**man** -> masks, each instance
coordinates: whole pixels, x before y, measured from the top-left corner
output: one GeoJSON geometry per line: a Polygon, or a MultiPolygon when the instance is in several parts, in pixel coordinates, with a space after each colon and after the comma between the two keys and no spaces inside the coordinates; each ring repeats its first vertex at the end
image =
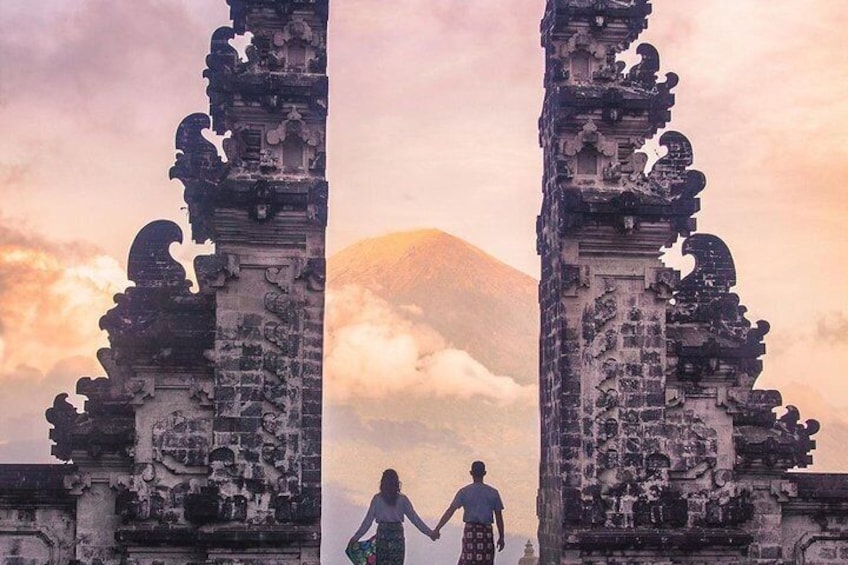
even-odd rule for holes
{"type": "Polygon", "coordinates": [[[494,565],[495,545],[493,537],[492,522],[496,523],[499,536],[497,542],[498,551],[504,550],[504,529],[502,511],[504,507],[497,489],[483,483],[486,472],[485,464],[481,461],[472,462],[470,473],[474,481],[458,491],[453,501],[445,512],[434,530],[433,539],[437,539],[441,529],[451,518],[457,509],[464,508],[463,520],[465,524],[461,553],[458,565],[494,565]]]}

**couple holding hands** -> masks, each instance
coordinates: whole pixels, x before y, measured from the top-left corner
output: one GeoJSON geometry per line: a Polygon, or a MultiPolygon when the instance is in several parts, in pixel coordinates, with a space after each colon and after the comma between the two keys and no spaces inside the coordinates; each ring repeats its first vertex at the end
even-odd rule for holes
{"type": "Polygon", "coordinates": [[[367,513],[360,527],[350,541],[347,553],[356,564],[360,538],[367,532],[376,519],[378,525],[376,539],[376,565],[404,565],[405,543],[402,523],[405,515],[423,533],[434,541],[439,539],[441,529],[460,507],[464,510],[463,519],[465,523],[461,553],[458,565],[494,565],[495,543],[492,524],[496,523],[498,531],[497,547],[500,552],[504,547],[503,505],[498,491],[485,483],[486,468],[482,461],[474,461],[470,471],[473,482],[459,490],[435,528],[431,530],[416,513],[409,499],[400,492],[401,486],[397,472],[392,469],[384,471],[380,484],[380,491],[373,498],[367,513]]]}

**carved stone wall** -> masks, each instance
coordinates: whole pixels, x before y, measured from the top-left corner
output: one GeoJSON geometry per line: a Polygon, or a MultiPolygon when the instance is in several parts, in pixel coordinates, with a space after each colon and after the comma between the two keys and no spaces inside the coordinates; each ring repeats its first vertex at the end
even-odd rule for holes
{"type": "Polygon", "coordinates": [[[40,565],[57,563],[67,563],[74,557],[75,529],[75,515],[73,501],[64,491],[64,478],[67,471],[60,466],[20,465],[1,465],[0,470],[0,565],[40,565]],[[17,488],[13,491],[2,486],[16,483],[17,488]]]}

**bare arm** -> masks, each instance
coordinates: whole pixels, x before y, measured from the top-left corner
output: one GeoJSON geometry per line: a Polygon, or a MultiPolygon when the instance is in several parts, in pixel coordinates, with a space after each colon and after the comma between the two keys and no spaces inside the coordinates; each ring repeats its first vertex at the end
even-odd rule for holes
{"type": "Polygon", "coordinates": [[[497,541],[498,551],[502,551],[505,547],[504,532],[504,525],[502,511],[500,510],[495,510],[495,515],[496,525],[498,530],[499,536],[497,541]]]}
{"type": "Polygon", "coordinates": [[[447,508],[434,530],[435,534],[439,534],[442,527],[451,519],[457,508],[452,505],[447,508]]]}
{"type": "Polygon", "coordinates": [[[417,529],[427,536],[433,538],[434,531],[430,529],[418,515],[415,511],[411,502],[408,498],[405,498],[405,503],[404,512],[406,515],[417,529]]]}
{"type": "Polygon", "coordinates": [[[372,501],[366,514],[359,528],[349,541],[349,545],[358,542],[361,538],[370,528],[375,518],[375,506],[376,496],[372,501]]]}

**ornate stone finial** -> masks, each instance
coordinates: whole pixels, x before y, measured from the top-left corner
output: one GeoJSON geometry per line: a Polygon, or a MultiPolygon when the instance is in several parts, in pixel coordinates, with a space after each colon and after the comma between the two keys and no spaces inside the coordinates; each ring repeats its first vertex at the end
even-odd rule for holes
{"type": "Polygon", "coordinates": [[[649,176],[650,180],[661,188],[661,192],[674,199],[685,198],[692,199],[706,187],[706,177],[699,171],[689,169],[694,160],[692,144],[684,134],[674,131],[667,131],[660,137],[659,144],[667,149],[667,154],[654,165],[649,176]]]}
{"type": "Polygon", "coordinates": [[[695,266],[692,272],[683,279],[679,285],[677,295],[678,301],[685,303],[706,306],[715,299],[728,293],[736,284],[736,274],[735,265],[730,251],[726,244],[718,237],[710,234],[695,234],[686,239],[682,246],[682,254],[694,256],[695,266]]]}
{"type": "Polygon", "coordinates": [[[177,130],[175,141],[177,152],[175,165],[171,169],[169,175],[171,179],[180,179],[185,183],[196,182],[217,183],[225,169],[215,146],[203,136],[203,131],[211,128],[211,120],[209,116],[203,113],[194,113],[183,119],[177,130]]]}
{"type": "Polygon", "coordinates": [[[144,358],[157,364],[167,359],[174,360],[198,356],[211,347],[214,331],[214,312],[210,297],[192,294],[188,290],[191,284],[182,265],[171,256],[169,248],[172,243],[182,243],[183,237],[181,229],[174,222],[159,220],[146,225],[138,234],[130,250],[128,264],[128,277],[137,284],[115,297],[116,306],[101,318],[100,327],[108,332],[116,360],[121,363],[130,358],[144,358]]]}
{"type": "Polygon", "coordinates": [[[51,450],[52,455],[63,461],[67,461],[71,459],[73,444],[72,437],[74,424],[79,414],[74,406],[67,401],[68,394],[62,393],[55,397],[54,402],[52,407],[46,410],[45,415],[48,422],[55,427],[49,432],[49,438],[55,442],[51,450]]]}
{"type": "Polygon", "coordinates": [[[525,545],[524,556],[519,560],[518,565],[538,565],[538,560],[535,554],[534,547],[531,541],[529,539],[525,545]]]}
{"type": "Polygon", "coordinates": [[[182,230],[172,221],[158,220],[150,223],[142,229],[136,237],[130,250],[127,270],[129,279],[136,283],[139,288],[186,288],[191,284],[186,279],[185,269],[171,256],[169,248],[172,243],[183,243],[183,237],[182,230]]]}

